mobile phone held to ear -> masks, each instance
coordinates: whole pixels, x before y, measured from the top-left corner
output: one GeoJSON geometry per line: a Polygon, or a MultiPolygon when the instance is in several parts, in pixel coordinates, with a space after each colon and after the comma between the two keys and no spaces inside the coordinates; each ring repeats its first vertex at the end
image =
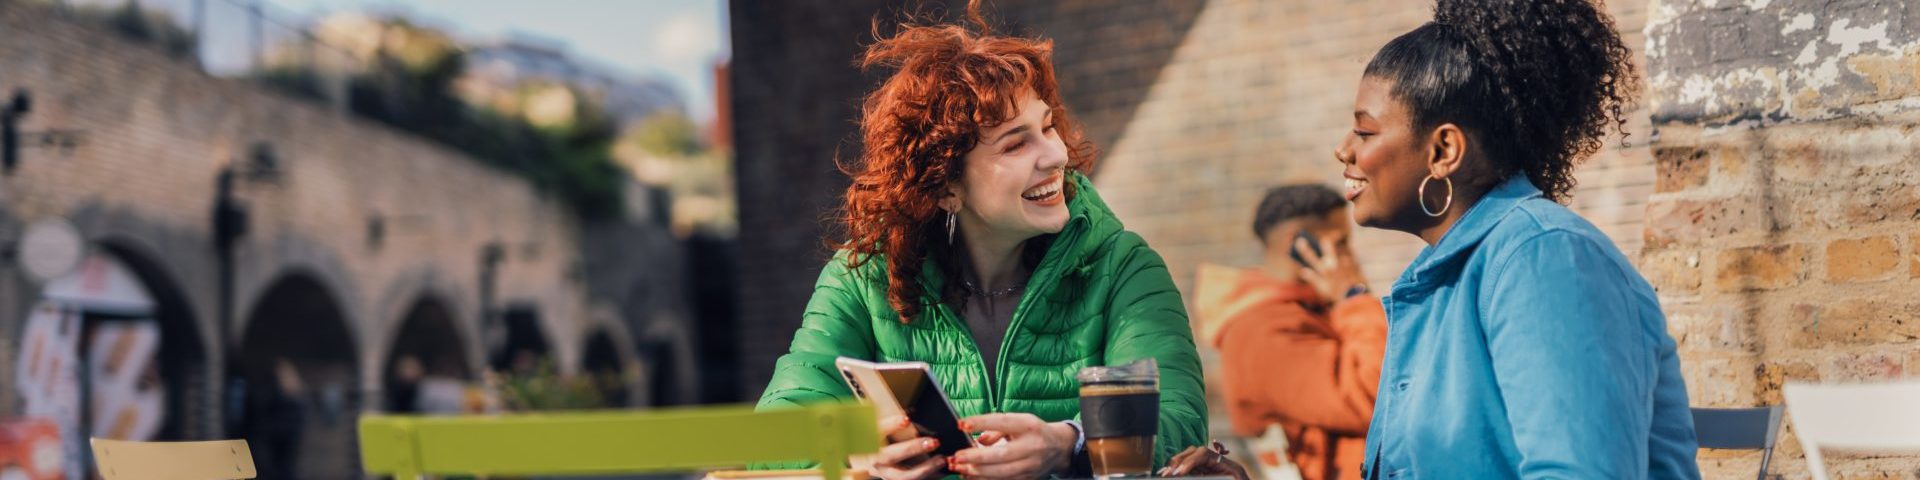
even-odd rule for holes
{"type": "Polygon", "coordinates": [[[1320,242],[1318,238],[1302,228],[1290,241],[1289,248],[1290,257],[1297,263],[1302,266],[1311,269],[1319,268],[1310,263],[1301,252],[1299,245],[1301,239],[1306,240],[1309,250],[1313,252],[1317,258],[1324,258],[1324,254],[1320,247],[1320,242]]]}
{"type": "MultiPolygon", "coordinates": [[[[905,416],[917,430],[917,435],[935,439],[940,443],[934,454],[948,456],[970,447],[977,446],[970,435],[960,429],[958,416],[949,399],[934,378],[927,363],[920,362],[878,363],[843,357],[836,360],[836,366],[855,395],[873,405],[880,416],[905,416]]],[[[899,441],[905,438],[889,438],[888,441],[899,441]]]]}

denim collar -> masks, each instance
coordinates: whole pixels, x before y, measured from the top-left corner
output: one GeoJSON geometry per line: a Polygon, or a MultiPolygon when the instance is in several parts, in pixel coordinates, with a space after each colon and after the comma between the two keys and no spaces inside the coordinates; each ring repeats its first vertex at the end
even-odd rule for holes
{"type": "Polygon", "coordinates": [[[1484,195],[1446,232],[1438,243],[1423,249],[1402,276],[1397,285],[1417,285],[1436,278],[1449,271],[1446,267],[1459,264],[1456,260],[1465,258],[1475,250],[1509,212],[1528,200],[1545,196],[1525,175],[1514,175],[1502,182],[1484,195]]]}

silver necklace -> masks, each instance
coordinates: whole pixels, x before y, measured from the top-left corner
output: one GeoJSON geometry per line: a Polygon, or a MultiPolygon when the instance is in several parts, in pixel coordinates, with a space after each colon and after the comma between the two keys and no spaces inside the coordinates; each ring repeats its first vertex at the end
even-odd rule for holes
{"type": "Polygon", "coordinates": [[[1020,291],[1026,287],[1024,283],[1001,289],[990,291],[984,291],[970,281],[962,280],[961,285],[971,296],[990,299],[1008,296],[1020,291]]]}

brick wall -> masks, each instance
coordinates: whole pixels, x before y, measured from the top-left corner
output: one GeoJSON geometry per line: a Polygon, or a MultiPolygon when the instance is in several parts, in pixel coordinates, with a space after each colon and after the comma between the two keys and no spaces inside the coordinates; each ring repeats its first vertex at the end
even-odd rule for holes
{"type": "MultiPolygon", "coordinates": [[[[1911,378],[1920,367],[1920,311],[1911,294],[1920,282],[1920,176],[1916,176],[1920,88],[1913,73],[1920,64],[1920,9],[1905,1],[1834,1],[1716,2],[1657,0],[1648,32],[1656,141],[1653,149],[1660,181],[1649,203],[1641,268],[1659,290],[1683,354],[1693,402],[1700,405],[1741,406],[1781,403],[1781,384],[1788,381],[1845,382],[1911,378]]],[[[1920,457],[1863,457],[1828,454],[1829,470],[1837,478],[1911,478],[1920,466],[1920,457]]],[[[1711,479],[1752,472],[1758,455],[1709,452],[1702,454],[1702,468],[1711,479]]],[[[1780,441],[1772,471],[1804,476],[1803,453],[1790,427],[1780,441]]]]}
{"type": "MultiPolygon", "coordinates": [[[[1220,0],[1209,2],[1116,142],[1109,144],[1097,185],[1129,228],[1142,234],[1169,262],[1176,278],[1186,290],[1198,263],[1252,264],[1259,261],[1259,246],[1249,231],[1253,210],[1267,187],[1283,183],[1314,182],[1337,184],[1340,167],[1331,157],[1332,148],[1350,128],[1352,101],[1361,70],[1380,45],[1430,19],[1430,9],[1406,1],[1292,2],[1220,0]]],[[[1644,121],[1633,124],[1632,148],[1621,149],[1618,142],[1582,168],[1572,206],[1597,224],[1631,256],[1639,242],[1643,200],[1653,187],[1652,166],[1643,146],[1647,138],[1644,121]]],[[[1388,286],[1423,245],[1414,236],[1362,228],[1354,241],[1375,287],[1388,286]]],[[[1638,45],[1644,7],[1636,2],[1619,2],[1612,8],[1631,45],[1638,45]]],[[[1079,86],[1099,90],[1098,83],[1079,86]]]]}
{"type": "Polygon", "coordinates": [[[867,15],[882,8],[879,1],[764,2],[732,0],[729,11],[733,50],[730,86],[734,101],[734,130],[739,223],[739,314],[743,375],[741,392],[756,400],[771,376],[774,358],[785,352],[820,269],[828,257],[822,239],[822,221],[847,182],[835,167],[835,157],[855,153],[851,123],[857,116],[860,96],[869,82],[851,64],[861,42],[869,39],[867,15]]]}
{"type": "MultiPolygon", "coordinates": [[[[1430,9],[1403,1],[1299,2],[1213,0],[1197,11],[1186,33],[1152,71],[1154,81],[1145,88],[1105,80],[1112,75],[1064,75],[1070,107],[1082,109],[1075,96],[1131,96],[1136,105],[1101,145],[1105,150],[1095,184],[1128,228],[1141,234],[1165,259],[1182,292],[1191,293],[1195,268],[1202,263],[1253,265],[1260,261],[1259,244],[1249,231],[1254,209],[1267,188],[1284,183],[1309,182],[1337,184],[1340,167],[1332,158],[1333,147],[1350,128],[1352,102],[1362,69],[1378,46],[1430,19],[1430,9]]],[[[1582,168],[1572,207],[1599,226],[1630,256],[1638,249],[1644,200],[1653,188],[1653,166],[1644,146],[1648,138],[1645,120],[1635,120],[1627,147],[1616,141],[1582,168]]],[[[1354,243],[1373,286],[1385,289],[1425,244],[1409,234],[1358,228],[1354,243]]],[[[1112,70],[1105,58],[1130,58],[1122,52],[1139,46],[1108,41],[1081,50],[1063,49],[1057,58],[1063,71],[1112,70]]],[[[1041,32],[1065,39],[1079,38],[1081,31],[1126,30],[1138,19],[1082,17],[1038,23],[1041,32]]],[[[1612,8],[1629,45],[1642,45],[1643,4],[1624,2],[1612,8]]],[[[1215,432],[1227,436],[1223,405],[1215,404],[1215,432]]],[[[1202,349],[1210,372],[1215,371],[1213,351],[1202,349]]]]}

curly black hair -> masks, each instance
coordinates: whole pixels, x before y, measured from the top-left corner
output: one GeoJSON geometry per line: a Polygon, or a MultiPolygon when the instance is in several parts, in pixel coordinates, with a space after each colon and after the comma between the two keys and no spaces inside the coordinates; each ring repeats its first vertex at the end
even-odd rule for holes
{"type": "Polygon", "coordinates": [[[1434,20],[1389,42],[1367,65],[1364,76],[1392,81],[1392,95],[1410,109],[1415,129],[1424,131],[1448,122],[1462,127],[1491,163],[1492,183],[1522,172],[1550,199],[1565,203],[1575,185],[1574,168],[1602,148],[1609,133],[1627,134],[1625,114],[1641,88],[1632,63],[1632,54],[1598,0],[1437,0],[1434,20]]]}
{"type": "Polygon", "coordinates": [[[1321,184],[1313,183],[1279,186],[1268,189],[1257,208],[1252,226],[1254,235],[1265,245],[1268,241],[1266,236],[1275,225],[1295,218],[1323,216],[1347,205],[1347,201],[1331,188],[1321,184]]]}

